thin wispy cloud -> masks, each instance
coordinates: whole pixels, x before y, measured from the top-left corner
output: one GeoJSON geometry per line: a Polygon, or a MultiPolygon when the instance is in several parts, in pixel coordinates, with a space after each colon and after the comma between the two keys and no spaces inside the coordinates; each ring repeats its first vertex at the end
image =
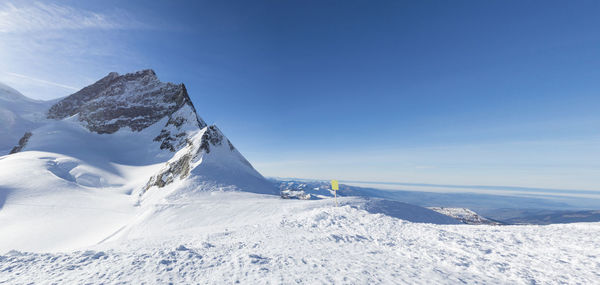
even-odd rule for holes
{"type": "Polygon", "coordinates": [[[129,11],[112,6],[100,9],[81,8],[76,2],[30,1],[18,1],[10,3],[0,3],[0,80],[26,95],[36,99],[50,99],[65,96],[93,82],[90,78],[99,78],[111,71],[132,70],[131,66],[140,65],[140,56],[128,39],[128,34],[139,30],[152,29],[151,25],[147,24],[129,11]]]}
{"type": "Polygon", "coordinates": [[[5,72],[3,71],[4,74],[15,77],[32,81],[39,83],[53,86],[62,88],[68,90],[74,91],[78,91],[80,88],[75,87],[46,80],[33,77],[21,74],[10,72],[5,72]]]}
{"type": "Polygon", "coordinates": [[[49,4],[38,2],[28,5],[18,5],[7,3],[0,5],[0,33],[15,33],[34,32],[52,30],[72,30],[95,29],[120,29],[141,28],[143,24],[122,11],[113,11],[109,14],[89,11],[68,6],[56,4],[49,4]]]}

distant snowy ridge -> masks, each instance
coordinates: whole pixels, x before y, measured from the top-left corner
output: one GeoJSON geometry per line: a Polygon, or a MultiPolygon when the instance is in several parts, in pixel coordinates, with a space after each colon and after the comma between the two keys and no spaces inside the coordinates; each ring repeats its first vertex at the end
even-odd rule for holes
{"type": "Polygon", "coordinates": [[[479,225],[501,225],[502,223],[495,221],[490,220],[484,217],[469,209],[465,208],[458,208],[436,207],[429,207],[429,209],[456,219],[466,224],[479,225]]]}
{"type": "MultiPolygon", "coordinates": [[[[388,199],[383,199],[378,193],[358,190],[340,183],[338,194],[340,200],[343,201],[343,197],[362,197],[359,199],[353,199],[349,202],[341,202],[341,205],[349,205],[356,208],[365,210],[371,213],[382,214],[412,222],[440,224],[460,224],[461,222],[453,217],[419,206],[388,199]]],[[[326,199],[330,199],[334,196],[333,189],[331,191],[329,182],[315,181],[294,181],[290,180],[280,181],[271,179],[271,182],[278,186],[281,192],[281,197],[285,199],[313,200],[326,199]]]]}
{"type": "Polygon", "coordinates": [[[38,127],[46,121],[46,110],[57,100],[49,101],[39,101],[28,98],[20,93],[16,90],[10,87],[0,83],[0,155],[8,154],[11,149],[18,145],[18,141],[26,132],[38,127]]]}

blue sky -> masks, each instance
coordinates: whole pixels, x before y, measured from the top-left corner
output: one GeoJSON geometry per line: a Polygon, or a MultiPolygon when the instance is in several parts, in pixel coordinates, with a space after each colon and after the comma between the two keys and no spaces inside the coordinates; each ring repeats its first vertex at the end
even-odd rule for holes
{"type": "Polygon", "coordinates": [[[48,99],[68,95],[113,71],[124,73],[152,67],[163,81],[184,82],[201,116],[208,122],[217,124],[257,169],[267,176],[472,185],[495,185],[600,190],[600,20],[600,3],[596,1],[285,1],[46,1],[18,1],[0,4],[0,80],[33,98],[48,99]]]}

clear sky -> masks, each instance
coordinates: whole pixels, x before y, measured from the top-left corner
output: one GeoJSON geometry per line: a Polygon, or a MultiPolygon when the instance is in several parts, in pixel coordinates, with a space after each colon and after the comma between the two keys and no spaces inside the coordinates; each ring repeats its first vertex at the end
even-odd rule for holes
{"type": "Polygon", "coordinates": [[[600,190],[600,1],[199,1],[72,1],[13,1],[0,3],[0,80],[33,98],[48,99],[68,95],[113,71],[124,73],[152,67],[163,81],[184,82],[200,114],[208,123],[216,123],[259,171],[268,176],[375,181],[479,185],[498,185],[600,190]]]}

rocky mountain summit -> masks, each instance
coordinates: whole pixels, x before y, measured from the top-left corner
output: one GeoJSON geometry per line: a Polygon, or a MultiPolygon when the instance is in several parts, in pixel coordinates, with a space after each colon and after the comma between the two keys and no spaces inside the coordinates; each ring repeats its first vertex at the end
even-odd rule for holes
{"type": "Polygon", "coordinates": [[[83,123],[91,131],[100,134],[111,134],[125,127],[135,131],[140,131],[156,123],[163,118],[168,117],[168,120],[163,129],[153,140],[161,143],[160,148],[174,152],[185,145],[185,132],[181,130],[184,124],[191,124],[191,128],[202,128],[206,126],[205,122],[197,116],[196,111],[190,99],[184,84],[163,83],[157,77],[153,70],[149,69],[123,75],[113,72],[91,85],[69,96],[50,107],[47,115],[49,119],[55,119],[59,120],[78,115],[77,119],[83,123]],[[181,112],[185,108],[190,110],[181,112]]]}
{"type": "MultiPolygon", "coordinates": [[[[48,119],[63,119],[78,114],[79,120],[86,123],[86,127],[91,131],[101,134],[106,133],[113,133],[124,127],[128,127],[134,131],[139,131],[155,123],[165,116],[170,116],[185,105],[193,107],[184,84],[161,83],[153,70],[149,69],[123,75],[113,72],[91,85],[71,95],[52,106],[48,112],[48,119]]],[[[180,125],[182,118],[170,118],[169,124],[180,125]]],[[[207,125],[197,116],[196,123],[201,128],[207,125]]]]}

